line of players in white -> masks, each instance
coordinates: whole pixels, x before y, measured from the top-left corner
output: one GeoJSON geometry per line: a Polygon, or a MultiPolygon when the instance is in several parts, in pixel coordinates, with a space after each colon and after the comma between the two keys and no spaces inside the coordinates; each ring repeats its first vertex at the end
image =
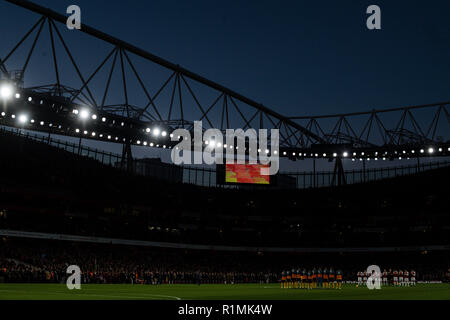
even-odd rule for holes
{"type": "MultiPolygon", "coordinates": [[[[381,284],[384,286],[392,285],[393,286],[416,286],[416,272],[413,270],[410,271],[406,270],[395,270],[389,269],[388,272],[385,268],[381,275],[381,284]]],[[[369,277],[374,276],[374,274],[370,274],[369,272],[363,271],[361,272],[357,272],[358,286],[366,284],[369,277]]]]}

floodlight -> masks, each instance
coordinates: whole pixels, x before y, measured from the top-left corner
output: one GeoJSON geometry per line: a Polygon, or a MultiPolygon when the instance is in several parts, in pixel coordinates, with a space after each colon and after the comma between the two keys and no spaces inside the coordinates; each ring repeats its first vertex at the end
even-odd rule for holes
{"type": "Polygon", "coordinates": [[[2,99],[7,100],[11,98],[13,94],[13,88],[11,85],[7,84],[3,84],[0,88],[0,96],[2,99]]]}
{"type": "Polygon", "coordinates": [[[84,109],[80,111],[79,114],[80,118],[84,120],[88,118],[89,116],[89,111],[86,109],[84,109]]]}
{"type": "Polygon", "coordinates": [[[153,135],[155,136],[159,136],[161,132],[159,128],[155,128],[154,130],[153,128],[153,135]]]}
{"type": "Polygon", "coordinates": [[[19,115],[18,120],[21,124],[25,124],[27,122],[28,118],[26,115],[22,114],[23,115],[19,115]]]}

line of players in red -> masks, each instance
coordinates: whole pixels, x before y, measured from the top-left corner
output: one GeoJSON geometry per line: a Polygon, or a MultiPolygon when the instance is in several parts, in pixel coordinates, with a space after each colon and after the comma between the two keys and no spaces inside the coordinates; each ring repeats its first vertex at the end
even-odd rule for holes
{"type": "Polygon", "coordinates": [[[292,288],[305,289],[327,288],[336,289],[342,289],[343,275],[341,270],[334,271],[334,268],[326,268],[322,270],[321,268],[315,269],[310,270],[302,269],[294,269],[282,272],[281,281],[281,288],[286,289],[292,288]]]}
{"type": "MultiPolygon", "coordinates": [[[[414,270],[409,271],[407,270],[395,270],[389,269],[388,272],[385,268],[381,275],[381,281],[382,285],[386,286],[390,285],[395,286],[405,286],[416,285],[416,280],[417,276],[414,270]]],[[[365,285],[368,279],[371,275],[370,273],[363,271],[357,273],[358,285],[365,285]]]]}

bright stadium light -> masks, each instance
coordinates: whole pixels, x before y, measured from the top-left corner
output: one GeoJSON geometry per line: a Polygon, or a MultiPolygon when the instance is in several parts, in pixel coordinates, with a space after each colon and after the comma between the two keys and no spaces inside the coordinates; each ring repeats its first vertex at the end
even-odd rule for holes
{"type": "Polygon", "coordinates": [[[344,157],[348,157],[348,152],[344,152],[343,155],[344,157]]]}
{"type": "Polygon", "coordinates": [[[92,117],[93,120],[96,120],[97,119],[97,115],[95,114],[93,114],[92,117]]]}
{"type": "Polygon", "coordinates": [[[33,98],[32,100],[32,97],[28,97],[28,101],[31,102],[32,102],[33,98]]]}
{"type": "Polygon", "coordinates": [[[0,87],[0,97],[5,100],[7,100],[11,98],[13,94],[13,88],[12,86],[8,84],[5,84],[0,87]]]}
{"type": "Polygon", "coordinates": [[[1,115],[2,116],[4,117],[6,114],[5,112],[2,112],[1,115]]]}
{"type": "Polygon", "coordinates": [[[22,114],[23,115],[19,115],[18,120],[21,124],[25,124],[28,120],[28,117],[26,115],[22,114]]]}
{"type": "Polygon", "coordinates": [[[155,128],[154,130],[153,128],[153,135],[157,137],[159,136],[161,132],[159,128],[155,128]]]}
{"type": "Polygon", "coordinates": [[[16,99],[20,99],[21,96],[20,93],[16,93],[15,96],[16,99]]]}
{"type": "Polygon", "coordinates": [[[428,151],[429,155],[430,154],[434,153],[434,148],[429,148],[428,151]]]}
{"type": "Polygon", "coordinates": [[[167,135],[167,132],[165,131],[164,131],[160,134],[164,137],[168,136],[167,135]]]}
{"type": "Polygon", "coordinates": [[[89,116],[89,111],[86,109],[84,109],[79,112],[79,117],[84,120],[88,118],[89,116]]]}
{"type": "Polygon", "coordinates": [[[151,132],[151,129],[150,128],[146,128],[146,132],[149,133],[151,132]]]}
{"type": "Polygon", "coordinates": [[[102,117],[102,122],[106,122],[106,118],[104,117],[102,117]]]}

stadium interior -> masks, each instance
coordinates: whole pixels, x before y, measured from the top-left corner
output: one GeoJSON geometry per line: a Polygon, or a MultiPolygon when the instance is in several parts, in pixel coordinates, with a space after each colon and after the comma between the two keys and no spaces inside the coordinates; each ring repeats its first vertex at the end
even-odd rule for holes
{"type": "Polygon", "coordinates": [[[0,282],[62,282],[68,263],[80,265],[87,283],[129,283],[138,280],[148,283],[192,283],[197,272],[202,272],[202,281],[206,283],[278,282],[282,271],[291,268],[331,267],[342,269],[346,280],[356,280],[356,272],[372,264],[387,268],[416,269],[420,281],[445,280],[449,263],[450,226],[448,189],[449,167],[434,169],[412,175],[359,184],[331,188],[275,190],[260,189],[214,188],[175,183],[130,174],[113,166],[107,166],[95,160],[3,131],[0,140],[4,152],[0,160],[0,230],[50,235],[49,239],[3,235],[0,245],[0,282]],[[65,235],[90,237],[90,241],[62,241],[50,236],[65,235]],[[120,239],[146,242],[138,245],[120,243],[120,239]],[[115,239],[119,243],[95,243],[104,238],[115,239]]]}

